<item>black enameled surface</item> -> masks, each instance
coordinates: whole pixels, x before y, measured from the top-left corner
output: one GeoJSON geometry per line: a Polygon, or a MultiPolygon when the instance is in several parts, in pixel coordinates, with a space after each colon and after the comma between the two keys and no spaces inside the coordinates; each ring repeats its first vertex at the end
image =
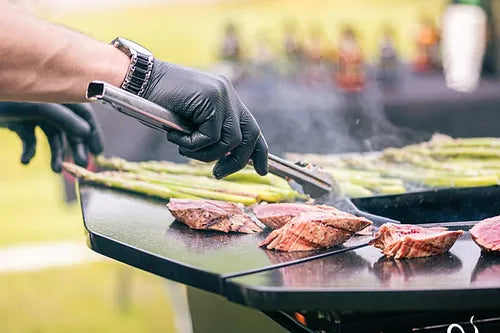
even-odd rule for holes
{"type": "MultiPolygon", "coordinates": [[[[258,248],[257,244],[267,235],[269,231],[256,234],[225,234],[220,232],[193,230],[173,219],[164,201],[146,198],[128,193],[80,183],[80,196],[84,221],[88,234],[89,246],[95,251],[114,259],[176,281],[214,292],[221,292],[223,278],[258,270],[323,253],[330,250],[290,253],[279,253],[258,248]]],[[[351,239],[345,246],[354,246],[368,239],[351,239]]]]}
{"type": "Polygon", "coordinates": [[[457,188],[438,189],[400,194],[396,195],[377,196],[355,199],[352,200],[359,209],[375,214],[400,220],[404,223],[411,223],[415,224],[420,223],[458,221],[470,221],[479,220],[493,216],[500,215],[500,201],[496,198],[500,198],[500,186],[487,186],[485,187],[457,188]]]}
{"type": "Polygon", "coordinates": [[[288,310],[311,310],[324,309],[344,311],[414,311],[435,310],[488,309],[500,307],[500,257],[481,255],[480,249],[470,238],[470,234],[466,233],[452,248],[450,252],[440,256],[401,260],[390,260],[383,257],[379,249],[368,247],[300,264],[229,279],[226,283],[225,293],[230,300],[250,306],[267,310],[275,309],[288,310]]]}

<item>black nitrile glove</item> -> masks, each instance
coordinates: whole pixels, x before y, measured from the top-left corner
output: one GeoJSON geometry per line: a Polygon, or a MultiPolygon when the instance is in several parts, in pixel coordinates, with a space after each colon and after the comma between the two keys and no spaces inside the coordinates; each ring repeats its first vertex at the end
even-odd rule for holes
{"type": "Polygon", "coordinates": [[[86,104],[70,104],[66,105],[38,103],[0,102],[0,127],[6,127],[17,133],[23,144],[23,150],[20,162],[27,165],[36,153],[36,144],[35,129],[38,125],[46,135],[51,149],[51,166],[53,171],[60,173],[66,141],[71,148],[74,162],[81,166],[87,166],[88,160],[88,152],[98,154],[102,152],[102,143],[100,129],[90,106],[86,104]]]}
{"type": "Polygon", "coordinates": [[[150,81],[143,96],[147,99],[189,119],[196,125],[197,130],[190,134],[186,134],[176,131],[170,131],[167,136],[168,140],[178,145],[180,154],[187,157],[207,162],[218,160],[214,168],[213,173],[216,178],[222,178],[241,169],[252,159],[255,170],[261,175],[265,175],[267,171],[267,160],[268,148],[257,123],[252,115],[239,98],[231,84],[225,77],[203,72],[164,62],[155,60],[150,81]]]}

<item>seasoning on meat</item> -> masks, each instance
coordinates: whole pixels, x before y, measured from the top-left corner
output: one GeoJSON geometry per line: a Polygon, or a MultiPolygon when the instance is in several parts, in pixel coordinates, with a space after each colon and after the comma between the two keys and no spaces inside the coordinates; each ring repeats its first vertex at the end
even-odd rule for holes
{"type": "Polygon", "coordinates": [[[168,208],[174,217],[179,221],[194,229],[216,230],[224,232],[253,233],[263,231],[252,219],[239,208],[236,204],[222,201],[208,200],[178,199],[171,199],[167,205],[168,208]]]}
{"type": "Polygon", "coordinates": [[[442,254],[448,251],[459,237],[463,234],[463,231],[448,231],[447,228],[438,227],[424,228],[412,225],[398,225],[390,223],[386,223],[380,227],[379,231],[375,235],[371,245],[381,249],[383,253],[389,258],[393,258],[397,259],[423,257],[442,254]]]}
{"type": "Polygon", "coordinates": [[[262,204],[253,206],[253,211],[257,219],[264,224],[269,227],[273,229],[277,229],[283,226],[293,218],[301,213],[309,211],[319,211],[318,207],[312,205],[292,203],[279,203],[275,204],[262,204]]]}
{"type": "Polygon", "coordinates": [[[305,251],[336,246],[345,242],[354,234],[372,224],[369,220],[336,210],[325,209],[320,209],[316,211],[309,211],[303,212],[293,218],[281,228],[272,231],[265,240],[258,245],[269,249],[291,252],[296,251],[305,251]]]}
{"type": "Polygon", "coordinates": [[[500,216],[496,216],[481,221],[474,226],[470,231],[473,240],[485,251],[497,254],[500,254],[500,216]]]}

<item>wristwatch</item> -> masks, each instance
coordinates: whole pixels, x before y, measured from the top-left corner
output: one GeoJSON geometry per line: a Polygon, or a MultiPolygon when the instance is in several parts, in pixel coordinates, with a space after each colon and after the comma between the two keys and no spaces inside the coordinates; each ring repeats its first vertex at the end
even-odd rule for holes
{"type": "Polygon", "coordinates": [[[154,59],[153,54],[148,50],[142,46],[132,41],[121,37],[117,37],[111,42],[114,46],[130,57],[130,63],[129,68],[121,88],[138,96],[142,96],[147,85],[152,71],[154,59]]]}

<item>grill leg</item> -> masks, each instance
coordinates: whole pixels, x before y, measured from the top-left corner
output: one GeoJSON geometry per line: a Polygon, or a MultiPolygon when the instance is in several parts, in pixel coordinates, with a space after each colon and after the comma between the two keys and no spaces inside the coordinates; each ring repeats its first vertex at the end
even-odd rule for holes
{"type": "Polygon", "coordinates": [[[282,333],[289,332],[260,311],[245,307],[228,301],[221,296],[190,287],[188,287],[188,300],[193,326],[193,333],[200,333],[214,332],[221,333],[253,333],[257,332],[276,333],[282,333]]]}

